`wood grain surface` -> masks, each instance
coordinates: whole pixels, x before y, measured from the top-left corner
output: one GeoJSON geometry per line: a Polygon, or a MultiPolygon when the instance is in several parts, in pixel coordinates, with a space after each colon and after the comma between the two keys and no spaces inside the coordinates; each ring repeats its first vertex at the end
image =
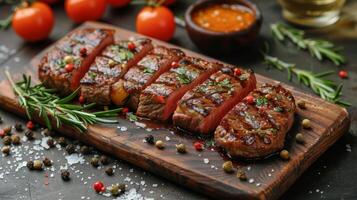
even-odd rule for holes
{"type": "MultiPolygon", "coordinates": [[[[221,168],[224,158],[216,151],[207,150],[200,152],[195,151],[192,144],[195,140],[191,137],[174,134],[169,129],[160,129],[149,132],[126,120],[120,119],[118,125],[127,127],[127,131],[120,131],[116,125],[96,125],[90,126],[87,133],[83,134],[77,133],[71,128],[65,126],[59,127],[58,132],[94,146],[119,158],[171,180],[188,188],[202,193],[210,197],[230,199],[276,199],[284,193],[302,173],[348,129],[350,121],[347,111],[343,108],[302,92],[290,86],[282,84],[292,92],[297,101],[301,99],[307,102],[307,110],[298,109],[293,127],[288,134],[286,149],[291,153],[291,160],[283,161],[275,155],[261,161],[239,161],[239,167],[245,170],[250,181],[245,182],[241,181],[233,174],[225,174],[221,168]],[[143,139],[150,133],[157,139],[165,141],[166,146],[164,150],[160,150],[150,145],[143,143],[143,139]],[[298,144],[292,139],[297,132],[303,133],[306,139],[305,145],[298,144]],[[188,154],[177,154],[175,146],[178,142],[186,144],[188,154]],[[301,128],[300,123],[305,117],[312,121],[312,129],[308,130],[301,128]],[[209,160],[208,164],[203,163],[205,158],[209,160]],[[166,140],[167,136],[171,140],[166,140]]],[[[19,106],[8,82],[4,79],[0,84],[0,106],[9,111],[25,117],[24,109],[19,106]]],[[[134,36],[139,36],[138,34],[105,24],[89,22],[79,27],[111,28],[116,30],[116,40],[125,39],[134,36]]],[[[33,59],[32,63],[16,71],[9,69],[18,78],[22,72],[37,78],[37,64],[39,59],[48,48],[33,59]]],[[[256,74],[258,83],[280,83],[263,76],[256,74]]],[[[209,60],[215,60],[184,49],[187,55],[199,57],[209,60]]],[[[172,47],[177,47],[172,45],[155,40],[153,40],[155,44],[160,44],[172,47]]],[[[35,121],[42,122],[37,117],[35,121]]]]}

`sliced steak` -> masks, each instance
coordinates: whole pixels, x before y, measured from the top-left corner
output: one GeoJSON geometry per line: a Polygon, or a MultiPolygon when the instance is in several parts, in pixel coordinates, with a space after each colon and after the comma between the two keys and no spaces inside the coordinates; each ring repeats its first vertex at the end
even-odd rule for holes
{"type": "Polygon", "coordinates": [[[114,30],[98,29],[81,29],[74,32],[63,39],[56,43],[54,48],[49,51],[41,60],[39,67],[39,79],[48,87],[57,89],[60,94],[67,94],[77,89],[80,81],[87,71],[97,55],[107,46],[114,42],[113,34],[114,30]],[[66,70],[66,64],[74,65],[71,70],[66,70]],[[65,62],[65,56],[67,59],[65,62]]]}
{"type": "Polygon", "coordinates": [[[134,39],[130,41],[121,41],[115,44],[108,46],[103,52],[101,56],[97,57],[95,61],[91,66],[89,70],[86,74],[81,81],[81,94],[87,102],[92,102],[96,103],[100,105],[107,105],[111,104],[111,100],[110,96],[111,86],[117,81],[124,76],[128,69],[139,62],[153,47],[150,40],[146,39],[134,39]]]}
{"type": "Polygon", "coordinates": [[[185,93],[204,81],[212,74],[220,69],[221,65],[216,63],[211,63],[198,58],[189,57],[185,57],[177,63],[168,71],[164,73],[152,84],[145,89],[141,94],[139,104],[137,111],[137,115],[148,118],[163,121],[165,121],[169,119],[177,107],[177,103],[185,93]]]}
{"type": "Polygon", "coordinates": [[[256,80],[254,74],[251,70],[245,70],[231,66],[225,66],[220,70],[212,75],[204,82],[185,94],[179,102],[176,110],[173,116],[173,121],[176,126],[194,132],[204,134],[208,134],[212,133],[218,125],[223,116],[249,93],[256,87],[256,80]]]}
{"type": "Polygon", "coordinates": [[[135,66],[131,67],[124,77],[114,84],[112,88],[111,97],[113,102],[117,105],[121,105],[125,103],[134,110],[137,108],[141,91],[145,89],[149,85],[155,81],[161,74],[169,70],[171,66],[172,62],[178,62],[184,55],[183,51],[176,49],[169,49],[161,46],[157,46],[151,51],[135,66]]]}
{"type": "Polygon", "coordinates": [[[291,93],[279,85],[264,84],[264,85],[250,93],[249,96],[254,97],[254,103],[248,103],[246,99],[235,106],[222,120],[215,132],[215,138],[216,144],[226,150],[229,155],[233,157],[255,158],[259,158],[267,156],[283,148],[287,132],[291,127],[294,121],[295,103],[294,99],[291,93]]]}

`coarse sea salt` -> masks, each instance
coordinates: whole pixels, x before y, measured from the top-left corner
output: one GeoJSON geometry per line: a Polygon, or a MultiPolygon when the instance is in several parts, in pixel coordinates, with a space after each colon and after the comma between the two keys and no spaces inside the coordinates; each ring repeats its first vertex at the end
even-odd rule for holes
{"type": "Polygon", "coordinates": [[[84,164],[85,162],[85,161],[84,157],[76,153],[73,154],[65,156],[66,159],[69,166],[76,164],[84,164]]]}
{"type": "Polygon", "coordinates": [[[208,158],[204,158],[203,161],[206,165],[207,164],[209,163],[209,159],[208,158]]]}

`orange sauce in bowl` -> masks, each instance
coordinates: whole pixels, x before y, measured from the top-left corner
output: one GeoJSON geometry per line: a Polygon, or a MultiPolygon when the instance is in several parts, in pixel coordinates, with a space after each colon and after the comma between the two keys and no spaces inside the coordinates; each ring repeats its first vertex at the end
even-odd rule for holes
{"type": "Polygon", "coordinates": [[[198,10],[192,14],[192,18],[194,22],[199,26],[205,29],[216,32],[225,32],[223,33],[238,31],[242,30],[248,27],[255,22],[255,15],[252,10],[244,6],[236,4],[230,5],[232,4],[213,4],[198,10]]]}

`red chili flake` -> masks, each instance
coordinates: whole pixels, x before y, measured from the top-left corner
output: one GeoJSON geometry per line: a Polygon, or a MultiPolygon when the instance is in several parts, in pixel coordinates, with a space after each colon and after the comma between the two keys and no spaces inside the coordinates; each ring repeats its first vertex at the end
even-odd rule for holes
{"type": "Polygon", "coordinates": [[[128,49],[132,51],[133,49],[134,51],[136,47],[134,43],[133,42],[129,42],[128,45],[128,49]]]}
{"type": "Polygon", "coordinates": [[[26,125],[27,128],[31,130],[35,128],[35,126],[33,122],[32,121],[28,121],[26,125]]]}
{"type": "Polygon", "coordinates": [[[0,129],[0,136],[2,139],[5,135],[5,133],[3,129],[0,129]]]}
{"type": "Polygon", "coordinates": [[[123,114],[125,114],[129,112],[129,109],[127,108],[123,108],[122,111],[123,114]]]}
{"type": "Polygon", "coordinates": [[[253,104],[254,102],[254,97],[250,95],[248,95],[245,99],[248,104],[253,104]]]}
{"type": "Polygon", "coordinates": [[[79,99],[79,103],[82,104],[86,103],[85,102],[85,99],[83,95],[80,95],[79,99]]]}
{"type": "Polygon", "coordinates": [[[339,73],[339,77],[343,79],[349,78],[348,77],[348,72],[344,70],[340,70],[339,73]]]}
{"type": "Polygon", "coordinates": [[[157,95],[159,96],[156,96],[156,100],[158,103],[165,104],[165,97],[161,95],[157,95]]]}
{"type": "Polygon", "coordinates": [[[69,72],[73,71],[74,67],[74,65],[70,63],[71,64],[67,64],[65,65],[65,69],[68,73],[69,72]]]}
{"type": "Polygon", "coordinates": [[[171,64],[171,67],[176,68],[179,66],[178,62],[173,61],[171,64]]]}
{"type": "Polygon", "coordinates": [[[105,187],[103,183],[100,181],[98,181],[93,184],[93,188],[97,193],[102,192],[106,191],[105,190],[105,187]]]}
{"type": "Polygon", "coordinates": [[[197,141],[197,142],[194,143],[194,147],[196,150],[197,151],[202,151],[204,147],[203,146],[202,142],[197,141]]]}
{"type": "Polygon", "coordinates": [[[239,68],[235,68],[234,71],[234,75],[239,76],[241,75],[241,70],[239,68]]]}
{"type": "Polygon", "coordinates": [[[81,57],[83,57],[87,56],[87,49],[83,47],[83,48],[80,49],[80,53],[81,57]]]}

